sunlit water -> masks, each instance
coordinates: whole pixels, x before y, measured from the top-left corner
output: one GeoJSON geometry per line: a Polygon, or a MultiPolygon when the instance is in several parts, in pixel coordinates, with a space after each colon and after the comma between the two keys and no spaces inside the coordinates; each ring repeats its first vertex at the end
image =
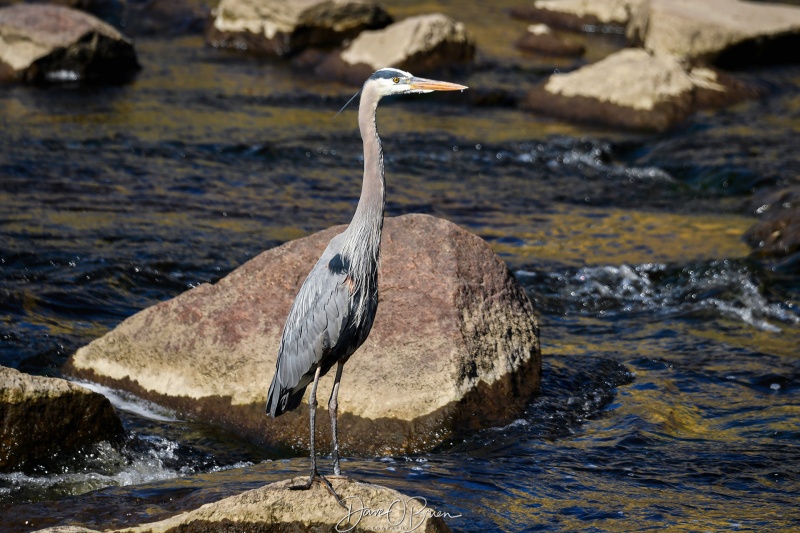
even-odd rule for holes
{"type": "MultiPolygon", "coordinates": [[[[800,487],[800,287],[791,264],[777,269],[749,260],[740,236],[754,222],[747,208],[751,189],[797,181],[796,135],[800,129],[800,70],[791,67],[744,74],[769,88],[768,98],[712,114],[700,114],[684,129],[657,137],[578,127],[504,108],[471,108],[453,95],[390,101],[378,113],[386,154],[389,216],[418,211],[446,218],[484,237],[517,274],[540,315],[544,367],[542,391],[518,420],[415,457],[347,458],[345,472],[419,496],[452,515],[447,524],[457,531],[562,531],[781,531],[798,527],[800,487]]],[[[203,48],[197,37],[173,41],[143,40],[137,43],[145,68],[136,83],[120,88],[70,89],[0,87],[0,363],[35,374],[56,375],[68,355],[140,309],[220,277],[266,248],[350,219],[360,188],[361,146],[352,109],[332,119],[354,88],[318,82],[277,64],[239,58],[203,48]]],[[[103,389],[123,416],[130,439],[121,451],[102,444],[49,469],[0,475],[0,530],[15,531],[72,522],[102,528],[151,520],[306,471],[307,459],[281,456],[122,392],[103,389]]],[[[531,84],[552,66],[516,53],[461,80],[471,86],[531,84]]],[[[484,54],[494,62],[498,53],[494,44],[484,54]]]]}

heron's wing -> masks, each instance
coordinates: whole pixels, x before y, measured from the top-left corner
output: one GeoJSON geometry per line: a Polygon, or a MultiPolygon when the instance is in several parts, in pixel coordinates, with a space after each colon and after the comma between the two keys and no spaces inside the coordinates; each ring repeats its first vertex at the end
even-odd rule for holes
{"type": "Polygon", "coordinates": [[[306,387],[313,378],[313,372],[317,365],[327,366],[324,360],[338,346],[350,317],[350,288],[346,267],[336,249],[334,238],[304,282],[294,302],[284,327],[275,375],[268,396],[267,409],[274,417],[298,404],[306,387]]]}

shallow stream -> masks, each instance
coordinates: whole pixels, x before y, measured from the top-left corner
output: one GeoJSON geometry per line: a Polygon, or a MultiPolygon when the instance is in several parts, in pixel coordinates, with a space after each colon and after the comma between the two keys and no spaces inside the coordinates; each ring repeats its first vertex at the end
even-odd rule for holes
{"type": "MultiPolygon", "coordinates": [[[[349,473],[423,498],[452,516],[446,521],[456,531],[787,531],[800,529],[800,286],[793,264],[773,268],[749,259],[741,234],[754,222],[751,190],[799,181],[800,67],[776,67],[739,73],[766,90],[764,99],[696,116],[684,127],[663,135],[634,134],[569,124],[503,107],[471,107],[463,94],[400,98],[380,107],[378,120],[386,154],[388,216],[420,211],[450,220],[484,237],[513,269],[539,312],[544,367],[541,397],[533,398],[524,416],[504,427],[490,428],[428,454],[410,457],[349,458],[343,467],[349,473]]],[[[57,376],[67,356],[138,310],[178,294],[199,283],[215,281],[263,250],[335,224],[349,222],[360,190],[361,148],[353,108],[333,117],[356,89],[316,80],[283,64],[240,57],[204,47],[199,36],[173,39],[140,39],[136,45],[144,69],[132,85],[108,88],[0,88],[0,364],[36,374],[57,376]]],[[[307,458],[274,456],[234,437],[116,391],[107,391],[123,416],[132,439],[122,453],[103,446],[42,471],[0,475],[0,531],[21,531],[72,523],[102,528],[153,520],[306,470],[307,458]]],[[[444,4],[474,30],[483,49],[476,71],[449,79],[472,86],[520,91],[554,69],[575,66],[521,55],[498,39],[525,28],[498,9],[488,14],[444,4]]],[[[593,55],[620,45],[618,35],[593,36],[593,55]]]]}

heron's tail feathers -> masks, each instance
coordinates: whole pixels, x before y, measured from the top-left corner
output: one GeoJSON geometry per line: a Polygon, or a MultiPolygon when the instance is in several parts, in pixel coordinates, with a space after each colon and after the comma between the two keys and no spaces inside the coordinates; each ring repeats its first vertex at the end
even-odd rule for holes
{"type": "Polygon", "coordinates": [[[286,389],[276,386],[274,380],[268,394],[266,412],[274,418],[286,412],[294,409],[300,405],[305,391],[305,387],[298,390],[286,389]]]}

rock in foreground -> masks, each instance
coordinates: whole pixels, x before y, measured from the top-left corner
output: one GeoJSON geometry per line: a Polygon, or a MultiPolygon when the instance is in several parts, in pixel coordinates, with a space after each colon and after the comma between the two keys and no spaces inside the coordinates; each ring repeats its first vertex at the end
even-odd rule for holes
{"type": "Polygon", "coordinates": [[[84,446],[103,441],[119,441],[125,434],[121,423],[109,401],[101,395],[62,379],[32,376],[10,368],[0,367],[0,472],[23,471],[50,461],[56,457],[72,454],[84,446]]]}
{"type": "Polygon", "coordinates": [[[740,83],[711,69],[697,67],[687,70],[679,60],[672,56],[654,56],[641,49],[623,49],[598,62],[569,73],[552,75],[546,83],[531,90],[522,105],[528,109],[569,119],[594,122],[634,129],[662,131],[682,121],[698,109],[720,106],[753,94],[740,83]]]}
{"type": "Polygon", "coordinates": [[[118,83],[130,80],[140,68],[132,43],[111,26],[90,15],[77,10],[54,5],[34,4],[18,4],[0,9],[0,81],[19,80],[36,84],[47,83],[80,82],[95,83],[118,83]]]}
{"type": "Polygon", "coordinates": [[[373,2],[364,0],[227,0],[222,0],[218,6],[215,20],[207,35],[207,40],[212,46],[245,50],[258,54],[282,57],[292,55],[310,47],[334,46],[354,37],[364,30],[381,28],[391,23],[392,19],[385,10],[373,2]]]}
{"type": "MultiPolygon", "coordinates": [[[[483,240],[449,222],[423,215],[386,218],[380,278],[380,305],[370,337],[346,364],[339,395],[340,441],[346,453],[408,453],[431,449],[457,434],[517,417],[539,385],[540,357],[535,316],[526,294],[508,269],[483,240]]],[[[282,327],[300,285],[330,239],[345,228],[338,226],[262,253],[213,285],[202,285],[132,316],[111,332],[78,351],[69,361],[70,372],[125,389],[160,403],[228,427],[256,441],[278,446],[306,446],[308,441],[307,404],[274,420],[265,415],[266,395],[275,366],[282,327]]],[[[329,445],[329,423],[323,399],[317,416],[319,450],[329,445]]],[[[332,373],[321,380],[319,398],[327,399],[332,383],[332,373]]]]}
{"type": "MultiPolygon", "coordinates": [[[[280,532],[355,531],[359,532],[414,531],[429,533],[445,533],[451,531],[447,523],[459,521],[460,515],[429,507],[423,498],[408,496],[386,487],[359,482],[349,478],[330,476],[329,480],[348,508],[342,508],[324,486],[316,482],[309,491],[289,490],[290,486],[304,483],[307,478],[296,478],[275,483],[215,502],[162,521],[119,530],[129,533],[164,533],[168,532],[195,533],[215,531],[259,531],[280,532]]],[[[53,533],[82,532],[93,532],[88,529],[77,527],[47,529],[53,533]]]]}

